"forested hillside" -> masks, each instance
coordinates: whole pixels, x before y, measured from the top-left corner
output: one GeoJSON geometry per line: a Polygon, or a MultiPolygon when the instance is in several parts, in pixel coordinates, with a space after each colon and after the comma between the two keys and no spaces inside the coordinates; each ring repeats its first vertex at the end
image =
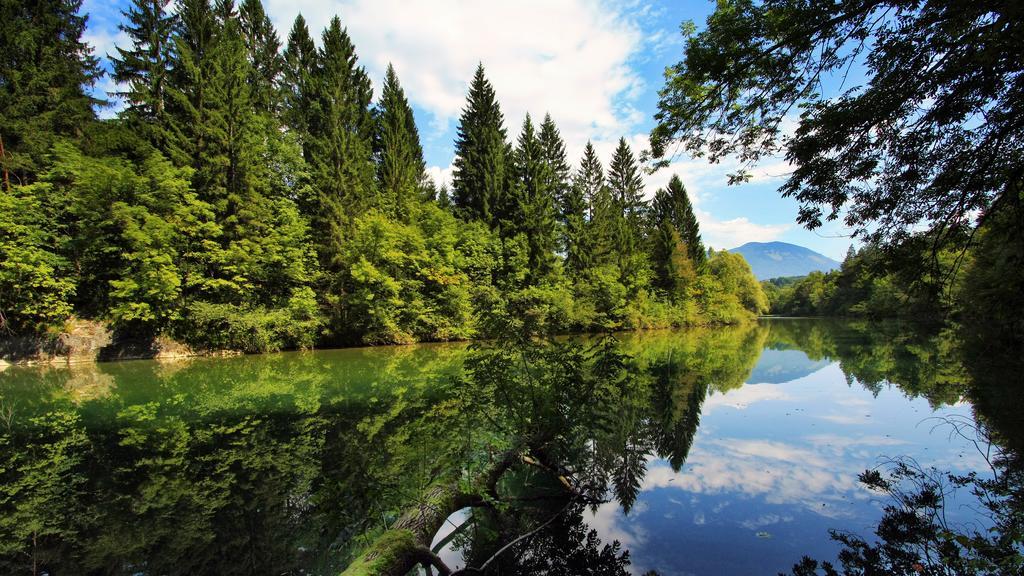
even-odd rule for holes
{"type": "Polygon", "coordinates": [[[452,188],[425,178],[423,153],[411,107],[393,68],[376,92],[340,19],[334,18],[317,43],[300,15],[282,42],[259,1],[135,0],[121,25],[130,42],[109,57],[126,106],[113,120],[98,120],[91,89],[104,72],[82,37],[86,21],[79,0],[4,3],[0,23],[0,328],[6,334],[56,334],[72,316],[107,321],[122,335],[168,335],[198,347],[255,351],[329,344],[375,344],[472,338],[513,322],[532,330],[583,331],[738,321],[766,310],[766,298],[741,256],[705,251],[686,191],[678,177],[646,201],[641,164],[623,138],[605,167],[591,145],[573,168],[553,118],[527,119],[514,136],[505,125],[499,99],[481,66],[474,72],[459,125],[452,188]]]}

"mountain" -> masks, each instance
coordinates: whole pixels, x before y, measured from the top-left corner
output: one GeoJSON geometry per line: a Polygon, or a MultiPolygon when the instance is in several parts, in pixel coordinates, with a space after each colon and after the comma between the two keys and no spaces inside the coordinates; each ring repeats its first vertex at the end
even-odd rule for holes
{"type": "Polygon", "coordinates": [[[824,272],[840,268],[840,263],[808,248],[783,242],[772,242],[766,243],[750,242],[728,251],[743,255],[751,267],[756,277],[760,280],[782,277],[806,275],[813,271],[820,271],[824,272]]]}

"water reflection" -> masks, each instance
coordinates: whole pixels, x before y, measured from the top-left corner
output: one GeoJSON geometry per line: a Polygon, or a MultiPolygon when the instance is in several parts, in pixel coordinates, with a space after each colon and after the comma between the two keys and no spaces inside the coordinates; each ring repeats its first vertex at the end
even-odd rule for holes
{"type": "MultiPolygon", "coordinates": [[[[446,473],[469,478],[493,463],[498,451],[527,436],[539,455],[576,480],[591,500],[570,499],[550,476],[529,466],[516,469],[499,486],[507,502],[461,515],[467,524],[445,542],[446,556],[455,565],[480,566],[511,540],[549,521],[550,525],[499,556],[487,566],[492,573],[770,573],[790,567],[802,554],[835,555],[827,528],[867,531],[881,514],[878,499],[858,485],[856,475],[885,455],[908,454],[951,470],[967,471],[982,465],[972,451],[919,423],[933,414],[973,416],[974,409],[1010,443],[1020,440],[1019,418],[1009,412],[1006,379],[984,379],[985,370],[962,363],[961,345],[953,333],[920,337],[902,327],[811,321],[775,321],[730,328],[621,336],[621,371],[596,363],[578,388],[558,385],[576,357],[536,364],[548,368],[516,387],[493,388],[465,377],[466,346],[431,346],[286,354],[173,363],[131,362],[67,369],[9,369],[0,374],[0,569],[7,573],[188,574],[338,573],[446,473]]],[[[594,343],[584,343],[559,353],[582,356],[594,343]]]]}

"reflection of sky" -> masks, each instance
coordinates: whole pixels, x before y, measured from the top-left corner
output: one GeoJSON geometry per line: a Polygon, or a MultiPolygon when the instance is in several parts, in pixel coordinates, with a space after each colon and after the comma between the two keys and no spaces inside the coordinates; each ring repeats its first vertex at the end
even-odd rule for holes
{"type": "Polygon", "coordinates": [[[766,348],[762,353],[748,380],[749,383],[783,383],[807,376],[829,365],[830,359],[812,360],[802,351],[790,349],[782,350],[766,348]]]}
{"type": "MultiPolygon", "coordinates": [[[[947,407],[933,413],[926,400],[909,400],[896,388],[887,388],[876,397],[856,384],[849,386],[837,362],[803,372],[800,377],[774,384],[750,384],[726,393],[712,393],[703,406],[701,424],[688,459],[678,474],[663,459],[651,458],[636,507],[625,517],[614,501],[601,507],[590,522],[606,542],[617,539],[630,550],[634,574],[654,569],[664,576],[675,574],[772,574],[787,570],[804,555],[832,560],[839,548],[828,539],[828,528],[846,529],[869,537],[886,501],[859,485],[856,475],[889,457],[912,456],[921,463],[961,471],[982,467],[980,457],[964,442],[951,442],[947,430],[934,430],[929,416],[961,414],[970,417],[968,406],[947,407]]],[[[953,514],[965,507],[953,505],[953,514]]],[[[804,366],[814,365],[804,356],[804,366]]],[[[777,365],[778,357],[766,359],[777,365]]]]}

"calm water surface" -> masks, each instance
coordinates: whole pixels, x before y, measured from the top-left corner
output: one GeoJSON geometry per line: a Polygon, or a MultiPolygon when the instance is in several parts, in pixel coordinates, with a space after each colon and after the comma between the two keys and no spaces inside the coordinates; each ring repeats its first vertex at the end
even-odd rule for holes
{"type": "MultiPolygon", "coordinates": [[[[419,495],[441,467],[472,468],[490,457],[484,446],[498,441],[502,432],[469,413],[459,381],[467,345],[427,346],[327,351],[164,363],[140,361],[65,368],[8,368],[0,373],[0,573],[19,574],[334,574],[419,495]]],[[[599,456],[588,460],[607,489],[606,504],[570,507],[550,528],[494,564],[496,574],[532,573],[540,566],[560,573],[775,574],[807,555],[830,560],[839,549],[828,537],[829,528],[870,534],[887,501],[858,484],[857,474],[900,456],[956,473],[986,469],[985,461],[970,442],[952,435],[942,419],[981,420],[1010,444],[1020,441],[1015,384],[963,364],[958,342],[947,334],[919,338],[897,327],[804,320],[774,320],[741,327],[619,336],[619,347],[635,359],[641,390],[599,426],[560,431],[599,456]]],[[[442,556],[454,567],[487,556],[488,524],[460,511],[435,539],[442,556]]],[[[976,522],[970,501],[946,506],[955,521],[976,522]]],[[[533,480],[526,478],[517,493],[531,494],[533,480]]],[[[549,517],[550,506],[541,505],[535,517],[549,517]]]]}

